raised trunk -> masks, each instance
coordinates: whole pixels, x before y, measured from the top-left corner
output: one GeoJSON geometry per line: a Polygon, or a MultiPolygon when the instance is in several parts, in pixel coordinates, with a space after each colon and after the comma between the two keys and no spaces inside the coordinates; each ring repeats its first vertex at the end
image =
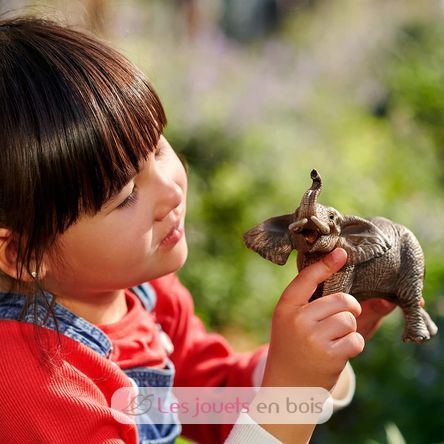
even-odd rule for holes
{"type": "Polygon", "coordinates": [[[306,218],[310,220],[311,216],[316,216],[316,207],[317,199],[321,191],[322,185],[321,177],[315,169],[311,171],[312,186],[311,186],[302,197],[298,213],[298,219],[306,218]]]}

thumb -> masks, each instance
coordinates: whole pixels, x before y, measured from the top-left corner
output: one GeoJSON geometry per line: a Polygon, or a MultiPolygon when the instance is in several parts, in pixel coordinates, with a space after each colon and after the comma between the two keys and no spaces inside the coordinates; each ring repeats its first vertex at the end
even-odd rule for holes
{"type": "Polygon", "coordinates": [[[288,286],[284,291],[278,303],[278,304],[305,305],[309,300],[315,291],[318,285],[327,279],[342,268],[346,262],[347,254],[345,249],[337,248],[317,262],[303,269],[293,281],[288,286]]]}

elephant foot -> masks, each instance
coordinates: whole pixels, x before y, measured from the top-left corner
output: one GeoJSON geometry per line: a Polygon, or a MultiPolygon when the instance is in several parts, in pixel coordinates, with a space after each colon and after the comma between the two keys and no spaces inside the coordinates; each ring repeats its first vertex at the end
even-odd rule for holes
{"type": "Polygon", "coordinates": [[[421,343],[426,341],[437,334],[438,328],[425,310],[421,309],[421,321],[416,323],[412,323],[406,326],[402,339],[404,342],[408,342],[421,343]]]}
{"type": "Polygon", "coordinates": [[[437,334],[438,329],[436,325],[432,320],[427,312],[421,307],[408,307],[410,308],[404,311],[405,319],[405,324],[404,333],[402,338],[403,342],[408,342],[421,343],[427,341],[432,337],[437,334]]]}
{"type": "Polygon", "coordinates": [[[427,329],[422,329],[418,330],[410,330],[404,333],[402,338],[403,342],[408,342],[421,343],[426,341],[430,339],[431,338],[430,334],[427,329]]]}

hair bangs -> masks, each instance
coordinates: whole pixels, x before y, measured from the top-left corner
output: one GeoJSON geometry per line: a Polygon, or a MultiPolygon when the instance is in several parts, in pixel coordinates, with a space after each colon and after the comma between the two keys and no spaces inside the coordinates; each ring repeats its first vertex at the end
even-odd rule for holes
{"type": "Polygon", "coordinates": [[[66,140],[74,151],[74,162],[64,156],[61,160],[65,165],[66,173],[71,174],[79,191],[78,207],[80,212],[96,213],[108,199],[116,193],[138,172],[140,163],[154,150],[166,124],[166,117],[159,98],[144,75],[132,64],[111,48],[102,45],[82,34],[82,44],[76,39],[69,42],[73,47],[67,58],[64,54],[57,54],[56,66],[60,64],[62,80],[66,84],[68,94],[67,105],[71,107],[70,120],[62,124],[70,130],[70,141],[66,140]],[[85,45],[89,51],[84,51],[85,45]]]}
{"type": "MultiPolygon", "coordinates": [[[[36,155],[37,167],[33,179],[34,202],[38,203],[37,212],[50,213],[57,232],[62,232],[83,212],[94,214],[137,173],[140,164],[156,146],[166,124],[166,117],[159,98],[144,75],[131,63],[111,48],[82,33],[53,25],[49,34],[46,21],[33,21],[34,35],[32,40],[21,39],[19,27],[14,43],[21,53],[21,60],[11,74],[18,88],[25,93],[19,100],[9,101],[16,104],[14,114],[21,123],[21,134],[34,134],[34,139],[25,141],[20,140],[18,144],[25,150],[31,149],[36,155]],[[53,202],[53,209],[43,202],[53,202]],[[25,122],[21,116],[28,116],[25,122]]],[[[21,19],[21,26],[26,28],[26,20],[21,19]]],[[[27,154],[23,153],[22,158],[27,160],[27,154]]]]}
{"type": "Polygon", "coordinates": [[[0,224],[9,228],[21,239],[26,239],[26,246],[19,254],[25,264],[29,264],[33,256],[39,258],[44,250],[83,213],[94,214],[138,172],[140,163],[154,150],[166,124],[166,117],[160,100],[146,77],[128,60],[110,47],[81,32],[60,26],[53,22],[31,18],[7,20],[7,27],[0,22],[0,126],[2,160],[0,183],[0,224]]]}

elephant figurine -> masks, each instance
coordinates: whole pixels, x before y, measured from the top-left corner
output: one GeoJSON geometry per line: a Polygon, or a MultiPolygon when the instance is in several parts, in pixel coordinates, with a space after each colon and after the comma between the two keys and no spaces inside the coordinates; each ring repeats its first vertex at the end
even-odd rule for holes
{"type": "Polygon", "coordinates": [[[293,248],[298,251],[297,264],[299,271],[317,261],[337,247],[345,249],[348,255],[347,261],[342,269],[318,286],[312,299],[325,295],[340,292],[350,293],[359,300],[375,297],[381,297],[400,306],[403,312],[405,323],[402,341],[419,343],[429,340],[439,330],[428,314],[420,305],[422,294],[424,274],[424,255],[417,239],[410,230],[383,217],[362,218],[357,216],[345,216],[333,208],[322,205],[317,202],[322,186],[321,177],[315,169],[311,173],[312,185],[303,195],[300,205],[294,213],[270,218],[246,232],[243,237],[246,246],[272,262],[281,265],[285,264],[293,248]]]}

